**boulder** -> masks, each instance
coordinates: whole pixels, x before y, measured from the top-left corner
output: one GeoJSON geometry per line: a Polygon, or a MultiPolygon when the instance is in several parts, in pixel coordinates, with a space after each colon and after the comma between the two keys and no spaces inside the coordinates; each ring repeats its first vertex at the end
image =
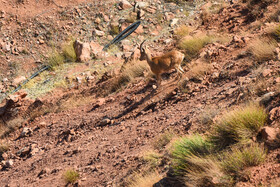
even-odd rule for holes
{"type": "Polygon", "coordinates": [[[74,48],[77,58],[78,61],[81,62],[85,62],[91,59],[90,52],[90,44],[88,43],[83,43],[77,40],[74,43],[74,48]]]}

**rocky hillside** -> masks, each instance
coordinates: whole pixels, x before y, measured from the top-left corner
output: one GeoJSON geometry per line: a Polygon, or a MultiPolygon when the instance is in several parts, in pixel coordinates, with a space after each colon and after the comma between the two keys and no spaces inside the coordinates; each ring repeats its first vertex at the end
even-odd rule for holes
{"type": "Polygon", "coordinates": [[[143,1],[109,0],[105,1],[59,0],[19,0],[15,1],[1,1],[0,16],[0,102],[0,166],[1,186],[206,186],[278,186],[280,173],[280,44],[280,3],[276,0],[211,1],[159,0],[143,1]],[[157,86],[155,77],[146,61],[139,61],[140,54],[139,44],[147,38],[145,45],[151,50],[153,56],[160,56],[174,49],[186,54],[182,66],[184,71],[182,79],[178,79],[176,72],[172,70],[162,74],[163,82],[157,86]],[[141,24],[135,32],[118,44],[112,46],[106,51],[102,51],[103,47],[128,26],[137,20],[141,20],[141,24]],[[23,85],[32,74],[46,65],[51,67],[23,85]],[[21,89],[14,94],[13,90],[22,84],[21,89]]]}

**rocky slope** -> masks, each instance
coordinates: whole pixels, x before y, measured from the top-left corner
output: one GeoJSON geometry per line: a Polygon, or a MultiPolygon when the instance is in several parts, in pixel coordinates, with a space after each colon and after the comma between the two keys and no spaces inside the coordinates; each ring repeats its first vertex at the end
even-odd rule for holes
{"type": "MultiPolygon", "coordinates": [[[[38,97],[30,87],[24,88],[27,95],[23,92],[13,95],[10,100],[3,100],[0,112],[2,120],[0,131],[2,136],[1,145],[8,144],[7,150],[1,152],[0,163],[1,186],[62,186],[67,185],[63,178],[63,173],[70,168],[77,170],[80,176],[76,186],[115,186],[126,185],[125,178],[146,166],[141,156],[152,147],[153,143],[160,135],[169,130],[179,135],[198,133],[207,133],[211,126],[211,122],[218,118],[226,110],[243,105],[250,101],[257,101],[265,107],[269,116],[268,124],[272,129],[272,134],[279,130],[280,108],[280,64],[279,43],[277,44],[273,58],[259,62],[251,51],[251,44],[257,37],[265,35],[271,24],[279,24],[279,17],[274,15],[280,3],[276,1],[264,8],[269,9],[255,15],[247,5],[235,1],[231,4],[225,4],[221,1],[209,2],[200,7],[200,3],[177,4],[161,1],[141,2],[138,8],[141,15],[142,25],[133,35],[120,44],[121,51],[112,49],[106,53],[101,52],[102,46],[110,41],[115,35],[113,27],[123,29],[136,19],[132,1],[128,4],[117,1],[24,1],[13,2],[2,1],[0,5],[8,8],[0,11],[1,43],[0,63],[1,75],[0,89],[3,93],[14,88],[21,82],[20,77],[29,75],[45,63],[53,47],[59,48],[71,36],[91,44],[95,58],[89,60],[85,63],[78,63],[56,70],[46,72],[50,83],[61,74],[62,79],[75,79],[65,88],[57,88],[47,93],[43,91],[38,97]],[[115,79],[123,73],[119,70],[122,63],[130,57],[138,58],[137,44],[145,38],[150,38],[149,45],[155,54],[161,54],[168,50],[178,46],[180,40],[175,28],[183,24],[193,28],[189,36],[199,37],[201,33],[218,34],[218,39],[204,46],[196,57],[184,67],[186,73],[178,84],[174,72],[166,73],[161,87],[154,89],[154,83],[148,71],[142,74],[116,92],[107,93],[115,79]]],[[[278,184],[280,167],[279,162],[280,149],[276,146],[268,150],[267,160],[264,164],[248,169],[251,174],[249,179],[236,183],[237,186],[252,186],[278,184]]],[[[43,86],[45,81],[43,76],[34,79],[43,86]]],[[[163,178],[169,168],[161,168],[163,178]]],[[[268,142],[270,134],[261,141],[268,142]]]]}

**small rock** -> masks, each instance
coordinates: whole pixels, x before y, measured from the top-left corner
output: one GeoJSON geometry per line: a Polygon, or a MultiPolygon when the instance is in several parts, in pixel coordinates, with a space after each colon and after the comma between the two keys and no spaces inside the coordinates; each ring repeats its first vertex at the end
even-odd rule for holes
{"type": "Polygon", "coordinates": [[[24,127],[21,133],[20,137],[27,137],[31,135],[32,135],[32,129],[27,127],[24,127]]]}
{"type": "Polygon", "coordinates": [[[280,77],[277,77],[275,80],[276,83],[280,83],[280,77]]]}
{"type": "Polygon", "coordinates": [[[269,142],[273,142],[277,140],[277,133],[278,133],[277,129],[270,127],[266,126],[268,127],[264,127],[260,130],[259,134],[260,134],[262,139],[269,142]]]}
{"type": "Polygon", "coordinates": [[[103,126],[111,124],[111,120],[107,118],[104,118],[100,123],[100,124],[98,125],[103,126]]]}
{"type": "Polygon", "coordinates": [[[267,103],[267,102],[271,101],[271,98],[272,100],[275,94],[275,92],[270,92],[265,94],[264,95],[257,99],[260,104],[262,105],[266,105],[267,103]]]}
{"type": "Polygon", "coordinates": [[[156,85],[152,85],[152,87],[154,90],[158,88],[157,87],[156,85]]]}
{"type": "Polygon", "coordinates": [[[177,18],[173,18],[175,19],[172,19],[170,23],[170,27],[173,27],[178,23],[179,19],[177,18]]]}
{"type": "Polygon", "coordinates": [[[40,39],[38,40],[40,41],[38,41],[40,45],[44,44],[45,43],[44,40],[40,39]]]}
{"type": "Polygon", "coordinates": [[[93,35],[96,36],[103,37],[105,34],[103,31],[95,29],[93,32],[93,35]]]}
{"type": "Polygon", "coordinates": [[[131,3],[126,0],[121,0],[121,2],[119,4],[121,8],[125,10],[126,9],[127,9],[134,7],[130,4],[131,3]]]}
{"type": "Polygon", "coordinates": [[[80,77],[76,77],[76,79],[77,83],[81,84],[82,82],[82,78],[80,77]]]}
{"type": "Polygon", "coordinates": [[[266,77],[271,75],[272,70],[270,69],[265,69],[262,73],[263,77],[266,77]]]}
{"type": "Polygon", "coordinates": [[[20,77],[16,77],[13,81],[13,85],[16,86],[20,84],[21,83],[27,79],[23,76],[18,76],[20,77]]]}
{"type": "Polygon", "coordinates": [[[3,167],[6,168],[10,168],[13,164],[13,160],[9,159],[11,160],[3,161],[1,162],[3,167]]]}

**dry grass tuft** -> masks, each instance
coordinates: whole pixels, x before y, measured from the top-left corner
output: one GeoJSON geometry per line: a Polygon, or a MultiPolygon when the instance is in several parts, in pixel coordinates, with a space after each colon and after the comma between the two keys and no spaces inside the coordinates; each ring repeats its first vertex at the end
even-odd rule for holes
{"type": "Polygon", "coordinates": [[[189,33],[193,30],[191,28],[185,25],[182,25],[175,30],[175,35],[180,39],[188,35],[189,35],[189,33]]]}
{"type": "Polygon", "coordinates": [[[161,163],[162,155],[153,150],[150,150],[146,151],[143,155],[143,160],[147,162],[150,165],[148,166],[154,167],[158,166],[161,163]]]}
{"type": "Polygon", "coordinates": [[[205,75],[210,73],[212,69],[212,65],[206,62],[205,62],[198,60],[199,61],[195,61],[187,65],[189,70],[187,73],[187,75],[189,79],[200,80],[203,78],[204,78],[205,75]]]}
{"type": "Polygon", "coordinates": [[[143,174],[139,173],[135,173],[131,180],[128,183],[128,187],[153,187],[155,183],[159,182],[162,178],[162,176],[156,171],[150,171],[152,172],[147,172],[143,174]]]}
{"type": "Polygon", "coordinates": [[[155,142],[153,144],[154,149],[159,150],[160,150],[164,149],[166,145],[170,143],[170,142],[175,136],[175,134],[169,131],[167,131],[165,132],[157,138],[155,142]]]}
{"type": "Polygon", "coordinates": [[[205,35],[201,35],[203,36],[199,36],[193,37],[189,36],[181,39],[179,43],[179,47],[184,50],[185,50],[185,54],[187,61],[189,61],[194,58],[197,57],[200,51],[204,46],[208,44],[212,41],[212,37],[205,35]]]}
{"type": "Polygon", "coordinates": [[[5,151],[6,153],[9,149],[9,144],[5,141],[0,141],[0,157],[5,151]]]}
{"type": "Polygon", "coordinates": [[[223,158],[221,162],[221,165],[223,169],[226,173],[235,175],[236,176],[240,176],[243,174],[243,170],[247,167],[253,166],[257,166],[258,165],[264,161],[266,156],[266,152],[263,147],[261,147],[256,144],[253,144],[249,146],[244,148],[233,148],[229,151],[223,154],[223,158]]]}
{"type": "Polygon", "coordinates": [[[223,149],[233,144],[238,143],[247,143],[251,138],[256,136],[260,128],[265,124],[267,117],[266,111],[262,107],[251,104],[243,108],[239,108],[223,115],[223,117],[214,124],[213,130],[209,136],[209,140],[215,147],[219,149],[223,149]]]}
{"type": "Polygon", "coordinates": [[[115,92],[120,89],[124,86],[128,84],[129,82],[133,81],[136,77],[140,77],[144,76],[144,71],[148,71],[149,69],[149,68],[148,64],[144,61],[135,61],[137,62],[127,64],[127,65],[123,67],[123,70],[121,74],[113,80],[109,86],[109,89],[108,87],[106,88],[110,91],[108,92],[111,93],[115,92]]]}
{"type": "Polygon", "coordinates": [[[72,183],[72,184],[76,182],[79,178],[79,173],[76,171],[72,169],[69,169],[65,171],[63,175],[63,177],[66,183],[72,183]]]}
{"type": "Polygon", "coordinates": [[[258,61],[261,62],[270,60],[274,58],[274,49],[276,48],[277,44],[274,40],[267,38],[259,38],[255,40],[250,44],[250,48],[249,48],[251,52],[258,61]]]}

